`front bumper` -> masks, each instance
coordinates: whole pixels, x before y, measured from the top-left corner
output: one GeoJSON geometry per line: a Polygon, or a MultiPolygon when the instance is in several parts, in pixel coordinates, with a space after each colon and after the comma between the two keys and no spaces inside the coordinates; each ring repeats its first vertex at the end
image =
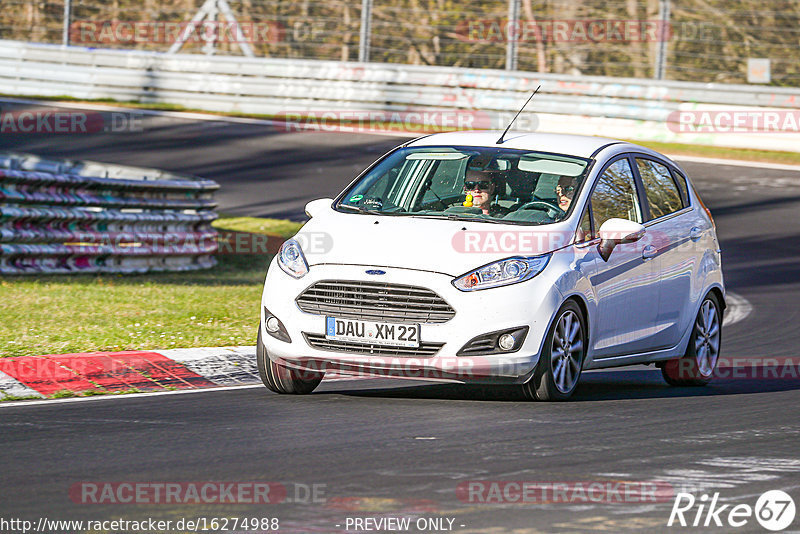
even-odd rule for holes
{"type": "Polygon", "coordinates": [[[418,270],[362,265],[314,265],[306,276],[298,280],[285,274],[273,261],[266,278],[262,299],[260,326],[264,345],[272,360],[287,366],[314,371],[333,371],[340,374],[385,376],[399,378],[440,380],[457,382],[516,383],[525,381],[535,368],[552,317],[562,302],[561,294],[543,275],[518,284],[474,292],[460,292],[451,283],[452,277],[444,274],[418,270]],[[325,316],[306,313],[300,309],[294,299],[311,285],[321,280],[351,280],[420,286],[434,291],[455,309],[455,316],[443,323],[421,323],[420,334],[421,342],[444,344],[433,355],[411,356],[354,353],[347,351],[322,350],[309,345],[306,335],[325,336],[325,316]],[[458,351],[469,341],[479,335],[500,330],[512,329],[528,325],[529,330],[522,345],[513,353],[472,356],[457,356],[458,351]],[[266,333],[264,311],[265,306],[282,322],[291,338],[291,343],[279,340],[266,333]],[[378,268],[387,273],[379,276],[369,275],[364,271],[378,268]]]}

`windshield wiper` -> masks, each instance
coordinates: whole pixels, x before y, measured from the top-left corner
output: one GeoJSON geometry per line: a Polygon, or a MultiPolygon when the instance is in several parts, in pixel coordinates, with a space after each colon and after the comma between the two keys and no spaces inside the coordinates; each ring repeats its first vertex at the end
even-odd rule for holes
{"type": "Polygon", "coordinates": [[[401,216],[419,218],[444,219],[454,221],[468,221],[487,222],[497,224],[509,224],[509,221],[502,219],[492,219],[477,215],[471,216],[468,214],[457,214],[453,213],[449,214],[430,214],[407,212],[391,212],[370,210],[363,207],[344,204],[341,204],[336,207],[343,208],[361,214],[365,214],[383,216],[401,216]]]}
{"type": "Polygon", "coordinates": [[[513,224],[512,222],[502,219],[496,219],[488,218],[476,215],[472,216],[461,214],[409,214],[409,216],[421,218],[444,219],[454,221],[485,222],[496,224],[513,224]]]}
{"type": "Polygon", "coordinates": [[[444,219],[451,220],[459,220],[458,215],[454,214],[412,214],[414,213],[408,215],[412,217],[423,218],[444,219]]]}
{"type": "Polygon", "coordinates": [[[370,210],[363,207],[344,204],[340,204],[336,207],[341,208],[345,208],[352,211],[359,213],[365,214],[380,215],[384,213],[374,210],[370,210]]]}
{"type": "Polygon", "coordinates": [[[358,213],[365,214],[385,216],[405,216],[410,214],[405,212],[393,211],[380,211],[367,209],[363,207],[344,204],[341,204],[337,207],[346,208],[353,211],[358,213]]]}

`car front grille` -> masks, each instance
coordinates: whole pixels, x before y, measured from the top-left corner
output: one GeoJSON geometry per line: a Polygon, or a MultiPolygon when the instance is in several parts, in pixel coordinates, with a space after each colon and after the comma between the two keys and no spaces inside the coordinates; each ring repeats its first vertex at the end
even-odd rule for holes
{"type": "Polygon", "coordinates": [[[308,287],[295,301],[302,311],[313,314],[353,319],[400,323],[443,323],[449,320],[455,315],[455,311],[444,299],[434,292],[423,287],[375,282],[326,280],[317,282],[308,287]]]}
{"type": "Polygon", "coordinates": [[[421,342],[419,347],[399,347],[370,344],[365,344],[346,341],[331,340],[320,334],[304,333],[307,343],[312,347],[320,350],[359,354],[383,356],[418,357],[434,356],[445,343],[421,342]]]}

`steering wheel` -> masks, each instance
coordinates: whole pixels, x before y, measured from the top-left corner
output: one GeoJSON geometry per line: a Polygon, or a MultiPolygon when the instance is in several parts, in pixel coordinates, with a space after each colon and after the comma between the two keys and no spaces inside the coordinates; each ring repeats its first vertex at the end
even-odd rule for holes
{"type": "Polygon", "coordinates": [[[539,200],[534,201],[528,202],[518,208],[518,210],[522,210],[535,209],[548,212],[548,216],[553,217],[560,214],[562,215],[567,213],[554,203],[552,203],[547,201],[539,200]]]}

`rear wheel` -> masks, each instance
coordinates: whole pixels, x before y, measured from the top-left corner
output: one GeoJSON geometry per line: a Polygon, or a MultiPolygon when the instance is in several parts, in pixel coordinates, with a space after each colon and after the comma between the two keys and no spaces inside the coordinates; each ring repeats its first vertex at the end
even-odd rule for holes
{"type": "Polygon", "coordinates": [[[587,345],[587,331],[583,315],[578,305],[570,299],[559,310],[547,336],[536,370],[530,380],[523,385],[523,392],[530,400],[551,401],[566,400],[572,395],[577,386],[580,376],[587,345]]]}
{"type": "Polygon", "coordinates": [[[668,384],[675,386],[702,386],[710,382],[718,361],[721,347],[721,337],[722,313],[719,301],[714,293],[709,293],[703,301],[695,321],[693,331],[686,352],[683,357],[665,362],[661,369],[663,377],[668,384]]]}
{"type": "Polygon", "coordinates": [[[262,341],[260,326],[257,341],[257,361],[260,377],[265,386],[276,393],[287,394],[307,394],[313,391],[324,377],[324,373],[318,373],[290,368],[272,361],[262,341]]]}

